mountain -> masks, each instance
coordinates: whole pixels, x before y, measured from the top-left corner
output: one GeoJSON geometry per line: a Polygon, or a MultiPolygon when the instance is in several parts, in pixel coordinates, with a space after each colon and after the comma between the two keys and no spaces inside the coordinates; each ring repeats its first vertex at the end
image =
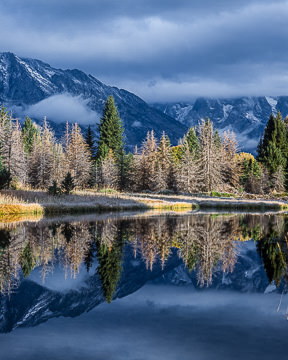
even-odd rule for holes
{"type": "Polygon", "coordinates": [[[125,128],[126,143],[131,150],[136,144],[140,144],[146,136],[148,130],[154,130],[158,139],[164,129],[171,140],[172,144],[177,144],[178,139],[182,137],[190,126],[197,125],[200,119],[208,117],[213,121],[215,127],[222,132],[229,129],[235,132],[242,150],[255,152],[260,137],[271,113],[281,112],[283,117],[288,116],[288,96],[272,97],[267,96],[257,97],[247,97],[219,99],[215,98],[197,98],[194,102],[182,103],[166,103],[148,104],[140,98],[128,91],[105,85],[94,77],[76,69],[72,70],[55,69],[40,60],[21,58],[11,53],[0,53],[0,102],[13,111],[14,116],[22,118],[27,114],[40,124],[45,115],[59,138],[63,134],[66,120],[76,121],[85,128],[89,123],[96,128],[96,120],[99,121],[105,101],[109,95],[113,95],[125,128]]]}
{"type": "Polygon", "coordinates": [[[36,122],[42,122],[43,116],[47,114],[47,119],[59,137],[70,114],[73,116],[75,111],[71,103],[71,97],[76,105],[84,108],[78,122],[83,125],[89,124],[89,119],[100,118],[104,104],[109,95],[113,95],[125,128],[126,141],[131,147],[141,143],[146,136],[148,130],[154,129],[156,136],[160,137],[164,129],[174,144],[177,143],[178,138],[182,137],[187,129],[186,125],[181,123],[164,113],[150,106],[139,97],[125,90],[105,85],[94,77],[76,69],[72,70],[66,70],[56,69],[41,61],[27,58],[21,58],[12,53],[0,53],[0,102],[13,111],[13,115],[19,117],[26,115],[31,116],[36,122]],[[62,108],[66,109],[65,116],[61,117],[62,108]],[[52,111],[58,106],[59,114],[52,111]],[[67,107],[71,106],[70,113],[67,107]],[[46,109],[47,113],[43,113],[46,109]]]}
{"type": "Polygon", "coordinates": [[[255,152],[259,139],[265,127],[271,113],[276,114],[279,110],[284,118],[288,115],[288,96],[274,97],[244,97],[231,99],[199,98],[193,102],[187,103],[152,104],[155,108],[172,117],[188,127],[197,125],[200,119],[204,119],[208,116],[213,122],[215,127],[222,132],[229,129],[234,131],[242,149],[243,150],[255,152]]]}

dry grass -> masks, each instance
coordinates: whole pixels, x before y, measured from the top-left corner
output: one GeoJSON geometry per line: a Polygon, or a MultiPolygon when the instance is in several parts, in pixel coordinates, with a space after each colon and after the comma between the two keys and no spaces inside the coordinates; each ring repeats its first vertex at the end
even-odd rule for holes
{"type": "Polygon", "coordinates": [[[136,210],[156,209],[171,210],[175,211],[193,208],[193,204],[189,203],[170,201],[159,199],[151,199],[135,197],[128,194],[113,193],[104,195],[103,193],[92,191],[78,191],[70,195],[64,195],[57,197],[49,196],[46,192],[42,191],[7,190],[0,193],[0,217],[6,216],[10,214],[35,214],[44,213],[45,215],[98,212],[111,211],[136,210]]]}
{"type": "Polygon", "coordinates": [[[254,200],[244,199],[232,199],[203,196],[146,194],[112,193],[105,194],[91,190],[77,191],[70,195],[65,195],[53,197],[43,191],[21,190],[7,190],[0,193],[0,217],[14,214],[43,214],[47,215],[62,214],[85,213],[112,211],[135,210],[142,210],[153,209],[179,211],[197,209],[215,209],[219,210],[223,209],[236,210],[255,210],[266,211],[271,210],[280,211],[288,209],[288,205],[287,201],[258,199],[254,200]]]}

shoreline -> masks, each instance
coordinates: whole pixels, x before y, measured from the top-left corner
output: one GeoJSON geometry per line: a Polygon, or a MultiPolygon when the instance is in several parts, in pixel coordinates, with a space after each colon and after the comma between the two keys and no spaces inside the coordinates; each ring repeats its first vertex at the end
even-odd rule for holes
{"type": "Polygon", "coordinates": [[[48,196],[45,192],[39,191],[10,190],[0,192],[0,220],[7,217],[21,215],[25,216],[29,215],[42,216],[77,214],[100,213],[113,211],[118,212],[133,210],[160,210],[175,211],[224,210],[248,210],[246,211],[257,210],[263,212],[270,211],[285,212],[288,208],[288,202],[282,200],[229,198],[223,197],[213,197],[197,195],[170,195],[139,193],[119,193],[105,194],[93,191],[79,191],[74,194],[57,197],[48,196]]]}

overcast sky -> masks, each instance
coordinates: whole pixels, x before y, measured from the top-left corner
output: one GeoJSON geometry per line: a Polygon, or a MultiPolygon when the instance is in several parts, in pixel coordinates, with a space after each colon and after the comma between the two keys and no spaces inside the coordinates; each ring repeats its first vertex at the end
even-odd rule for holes
{"type": "Polygon", "coordinates": [[[70,0],[0,0],[0,51],[11,51],[19,56],[37,58],[55,67],[64,68],[78,68],[93,75],[105,83],[130,90],[148,101],[171,101],[188,100],[197,96],[215,96],[220,97],[244,95],[288,95],[288,1],[276,0],[244,0],[238,1],[222,0],[70,0]]]}

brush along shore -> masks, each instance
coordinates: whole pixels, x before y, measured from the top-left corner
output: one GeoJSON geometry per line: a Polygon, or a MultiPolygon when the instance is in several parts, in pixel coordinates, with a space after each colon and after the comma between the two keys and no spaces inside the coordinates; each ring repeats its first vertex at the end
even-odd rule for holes
{"type": "Polygon", "coordinates": [[[210,209],[253,210],[267,211],[272,210],[279,211],[288,210],[288,202],[284,200],[254,199],[247,199],[203,196],[199,195],[177,195],[147,194],[141,193],[137,194],[121,193],[114,192],[105,194],[91,190],[79,191],[69,195],[55,196],[49,196],[45,191],[6,190],[0,191],[0,217],[11,215],[21,214],[25,215],[29,214],[42,215],[67,214],[111,211],[134,210],[157,209],[179,211],[185,210],[210,209]]]}

